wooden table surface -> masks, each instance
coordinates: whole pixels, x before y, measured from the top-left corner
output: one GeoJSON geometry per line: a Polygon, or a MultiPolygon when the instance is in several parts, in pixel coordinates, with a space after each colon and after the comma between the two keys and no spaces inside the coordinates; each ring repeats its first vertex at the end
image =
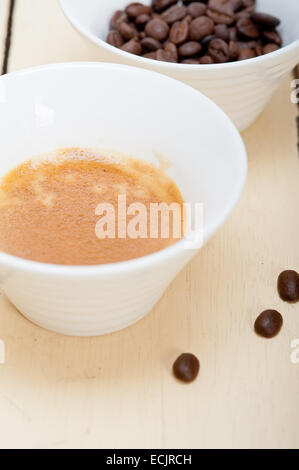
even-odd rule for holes
{"type": "MultiPolygon", "coordinates": [[[[297,108],[290,100],[290,76],[279,89],[257,122],[243,134],[249,157],[249,175],[246,189],[235,211],[226,224],[173,283],[159,303],[147,317],[127,330],[103,337],[86,339],[64,337],[41,329],[23,318],[3,295],[0,299],[0,338],[6,343],[6,362],[0,366],[0,448],[49,448],[278,448],[299,448],[299,365],[291,362],[291,342],[299,336],[299,304],[289,305],[280,300],[276,291],[276,276],[285,268],[299,269],[299,175],[296,122],[297,108]],[[200,376],[196,382],[187,386],[176,382],[171,374],[172,361],[183,351],[195,352],[201,360],[200,376]],[[254,334],[252,326],[257,315],[266,308],[277,308],[284,316],[284,326],[280,335],[272,340],[263,340],[254,334]]],[[[77,60],[108,60],[95,45],[89,43],[73,30],[64,17],[56,0],[17,0],[13,17],[12,40],[8,64],[8,72],[39,64],[77,60]]],[[[0,52],[2,61],[9,0],[0,0],[0,52]]]]}

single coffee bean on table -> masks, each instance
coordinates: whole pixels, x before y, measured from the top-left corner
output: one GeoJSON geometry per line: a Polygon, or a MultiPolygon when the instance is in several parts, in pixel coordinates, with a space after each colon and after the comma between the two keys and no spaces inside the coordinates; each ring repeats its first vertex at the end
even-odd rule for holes
{"type": "Polygon", "coordinates": [[[173,365],[173,372],[175,377],[181,381],[187,383],[193,382],[197,378],[200,368],[200,363],[197,357],[190,353],[182,353],[176,360],[173,365]]]}
{"type": "Polygon", "coordinates": [[[110,30],[105,41],[111,45],[124,51],[154,60],[194,65],[203,64],[224,63],[250,59],[274,52],[282,46],[282,39],[277,27],[280,23],[279,19],[267,13],[256,11],[256,1],[250,0],[152,0],[151,4],[139,2],[132,2],[127,5],[124,10],[117,10],[113,15],[109,24],[110,30]],[[223,42],[211,42],[218,39],[223,42]]]}
{"type": "Polygon", "coordinates": [[[278,278],[277,283],[278,292],[282,300],[289,302],[297,302],[299,299],[299,275],[296,271],[292,270],[285,270],[280,274],[278,278]]]}
{"type": "Polygon", "coordinates": [[[274,310],[265,310],[258,316],[255,322],[254,327],[256,333],[260,336],[267,338],[273,338],[279,333],[281,329],[283,324],[283,320],[282,316],[278,311],[274,310]]]}

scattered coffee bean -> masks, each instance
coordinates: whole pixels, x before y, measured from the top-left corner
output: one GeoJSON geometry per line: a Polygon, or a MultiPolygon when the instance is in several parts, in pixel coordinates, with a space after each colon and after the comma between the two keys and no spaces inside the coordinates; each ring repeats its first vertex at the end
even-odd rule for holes
{"type": "Polygon", "coordinates": [[[275,310],[266,310],[260,314],[257,318],[254,325],[255,331],[258,335],[267,338],[272,338],[277,335],[280,331],[283,324],[283,319],[280,313],[275,310]]]}
{"type": "Polygon", "coordinates": [[[106,39],[108,43],[125,51],[155,60],[187,64],[201,64],[222,63],[245,60],[273,52],[281,47],[282,39],[279,33],[275,28],[280,23],[279,19],[267,14],[255,12],[255,0],[152,0],[151,6],[138,2],[131,2],[124,10],[116,10],[110,22],[110,30],[106,39]]]}
{"type": "Polygon", "coordinates": [[[292,270],[286,270],[281,273],[278,278],[277,285],[278,291],[280,296],[284,301],[293,302],[297,302],[299,299],[299,275],[296,271],[292,270]]]}
{"type": "Polygon", "coordinates": [[[190,353],[184,353],[177,358],[173,365],[173,372],[175,377],[181,381],[188,383],[193,382],[197,378],[200,368],[200,364],[198,358],[194,355],[190,353]]]}
{"type": "Polygon", "coordinates": [[[277,18],[271,15],[264,13],[252,12],[251,17],[252,20],[260,27],[266,29],[270,29],[270,30],[275,28],[280,24],[280,20],[277,18]]]}

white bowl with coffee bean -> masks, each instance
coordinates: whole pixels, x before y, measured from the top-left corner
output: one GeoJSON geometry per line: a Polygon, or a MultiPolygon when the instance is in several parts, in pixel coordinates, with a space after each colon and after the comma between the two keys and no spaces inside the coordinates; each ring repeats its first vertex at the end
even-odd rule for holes
{"type": "Polygon", "coordinates": [[[195,1],[185,0],[146,0],[130,3],[126,0],[60,0],[63,9],[70,22],[86,37],[110,53],[109,60],[154,70],[180,80],[199,90],[215,101],[232,119],[240,131],[254,122],[281,81],[299,61],[299,32],[298,28],[299,0],[206,0],[195,1]]]}

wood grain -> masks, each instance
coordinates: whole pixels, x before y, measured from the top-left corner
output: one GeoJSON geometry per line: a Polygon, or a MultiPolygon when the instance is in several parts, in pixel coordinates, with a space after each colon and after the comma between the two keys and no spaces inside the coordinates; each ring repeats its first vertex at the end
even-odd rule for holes
{"type": "MultiPolygon", "coordinates": [[[[297,107],[290,102],[290,76],[279,89],[258,121],[243,134],[249,157],[249,175],[246,189],[235,211],[226,224],[173,283],[155,309],[143,320],[127,330],[100,338],[80,339],[63,337],[40,329],[23,318],[4,297],[0,298],[0,336],[6,343],[6,363],[0,366],[0,447],[51,448],[242,448],[299,448],[299,408],[298,404],[299,366],[291,363],[291,341],[299,336],[299,305],[288,305],[280,300],[276,291],[276,279],[281,270],[289,268],[299,269],[299,219],[298,215],[299,185],[296,122],[297,107]],[[197,382],[186,386],[175,381],[171,374],[172,363],[178,354],[185,351],[195,352],[201,360],[201,372],[197,382]],[[254,334],[252,326],[256,316],[265,308],[277,308],[284,316],[284,326],[280,335],[272,340],[262,340],[254,334]]],[[[10,63],[11,70],[43,63],[70,60],[103,60],[95,46],[87,43],[69,25],[61,13],[56,0],[27,0],[18,2],[10,63]]]]}
{"type": "Polygon", "coordinates": [[[5,43],[7,27],[8,12],[9,4],[9,0],[1,0],[0,3],[0,74],[1,74],[3,63],[4,57],[5,43]]]}

